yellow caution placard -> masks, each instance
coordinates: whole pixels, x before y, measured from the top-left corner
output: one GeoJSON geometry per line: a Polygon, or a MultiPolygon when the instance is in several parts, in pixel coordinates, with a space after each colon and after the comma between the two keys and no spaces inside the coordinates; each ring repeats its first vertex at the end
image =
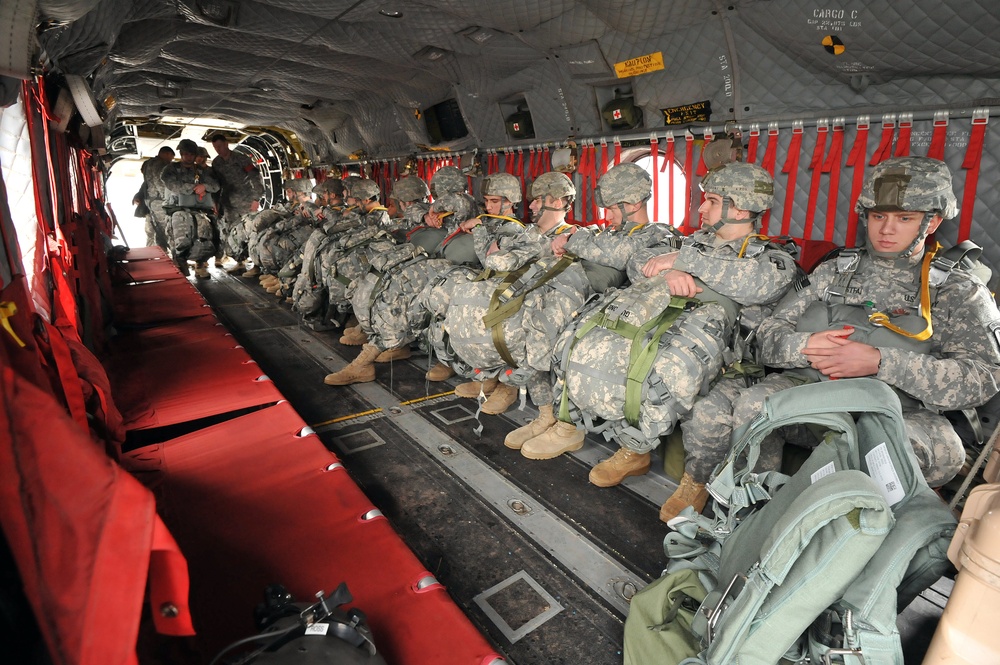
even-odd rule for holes
{"type": "Polygon", "coordinates": [[[656,52],[617,63],[614,66],[616,74],[618,78],[625,78],[665,69],[664,67],[662,52],[656,52]]]}

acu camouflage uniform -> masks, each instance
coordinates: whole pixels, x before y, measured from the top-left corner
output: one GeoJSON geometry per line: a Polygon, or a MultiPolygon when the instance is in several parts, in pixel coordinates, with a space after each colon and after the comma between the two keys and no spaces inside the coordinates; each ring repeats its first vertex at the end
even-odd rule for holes
{"type": "Polygon", "coordinates": [[[209,216],[213,209],[211,194],[219,191],[219,184],[211,170],[197,165],[185,166],[180,162],[172,162],[162,170],[160,178],[167,193],[164,203],[164,209],[170,212],[169,233],[173,257],[182,273],[187,273],[187,259],[199,262],[205,261],[215,254],[212,225],[209,216]],[[200,200],[194,192],[194,187],[199,184],[205,185],[206,193],[200,200]]]}
{"type": "Polygon", "coordinates": [[[170,248],[168,235],[169,225],[169,217],[163,207],[167,193],[160,177],[164,168],[172,162],[167,162],[156,156],[145,161],[140,168],[144,178],[143,199],[150,211],[145,220],[145,229],[147,237],[147,246],[159,246],[166,251],[170,248]]]}
{"type": "Polygon", "coordinates": [[[248,258],[248,239],[243,222],[243,216],[251,212],[250,207],[253,202],[259,200],[263,193],[263,185],[253,160],[244,154],[231,150],[228,159],[218,155],[212,160],[211,167],[221,186],[221,197],[219,201],[219,224],[221,240],[225,253],[238,261],[242,261],[248,258]]]}
{"type": "Polygon", "coordinates": [[[348,289],[352,282],[367,273],[372,259],[380,253],[389,251],[397,244],[387,229],[392,225],[385,207],[377,206],[366,212],[357,211],[360,221],[357,226],[340,234],[319,257],[322,280],[327,293],[329,313],[348,311],[350,301],[348,289]]]}

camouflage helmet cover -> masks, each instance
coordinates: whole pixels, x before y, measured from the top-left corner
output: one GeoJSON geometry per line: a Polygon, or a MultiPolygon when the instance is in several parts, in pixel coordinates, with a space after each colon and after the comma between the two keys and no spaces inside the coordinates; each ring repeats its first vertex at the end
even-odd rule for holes
{"type": "Polygon", "coordinates": [[[455,218],[463,221],[474,216],[474,202],[468,195],[458,192],[446,194],[436,199],[430,208],[435,212],[449,212],[454,213],[455,218]]]}
{"type": "Polygon", "coordinates": [[[885,160],[874,167],[865,179],[861,192],[855,206],[856,213],[863,214],[869,210],[892,211],[937,212],[946,220],[955,217],[959,211],[957,201],[952,186],[952,173],[943,161],[925,157],[899,157],[885,160]]]}
{"type": "Polygon", "coordinates": [[[463,172],[458,167],[452,166],[446,166],[437,170],[433,175],[431,179],[431,190],[435,198],[440,197],[448,193],[463,192],[467,190],[467,178],[463,172]]]}
{"type": "Polygon", "coordinates": [[[376,199],[380,193],[379,185],[373,180],[365,178],[360,178],[344,184],[347,192],[348,196],[365,201],[376,199]]]}
{"type": "Polygon", "coordinates": [[[635,163],[622,163],[608,170],[598,181],[594,194],[595,201],[601,208],[607,208],[620,203],[643,203],[651,196],[652,186],[652,180],[647,171],[635,163]]]}
{"type": "Polygon", "coordinates": [[[482,189],[482,196],[499,196],[505,198],[511,203],[516,204],[522,200],[522,191],[520,181],[514,176],[507,173],[497,173],[488,176],[484,179],[482,189]]]}
{"type": "Polygon", "coordinates": [[[773,205],[774,185],[772,176],[763,168],[754,164],[739,162],[731,162],[711,171],[704,177],[700,186],[705,193],[713,193],[732,200],[734,207],[761,214],[773,205]]]}
{"type": "Polygon", "coordinates": [[[413,202],[422,201],[426,199],[430,193],[426,182],[417,176],[408,176],[398,180],[392,185],[391,198],[401,202],[413,202]]]}
{"type": "Polygon", "coordinates": [[[312,189],[313,193],[319,194],[324,193],[332,193],[338,197],[342,197],[344,193],[344,184],[341,178],[335,177],[329,177],[319,183],[312,189]]]}
{"type": "Polygon", "coordinates": [[[197,155],[198,153],[198,146],[196,142],[190,139],[182,139],[178,144],[177,151],[197,155]]]}
{"type": "Polygon", "coordinates": [[[540,175],[531,183],[531,198],[534,199],[548,195],[554,198],[568,198],[571,202],[575,199],[576,193],[576,189],[572,181],[565,173],[552,171],[540,175]]]}
{"type": "Polygon", "coordinates": [[[307,178],[290,178],[283,181],[283,189],[301,193],[310,193],[312,189],[312,181],[307,178]]]}

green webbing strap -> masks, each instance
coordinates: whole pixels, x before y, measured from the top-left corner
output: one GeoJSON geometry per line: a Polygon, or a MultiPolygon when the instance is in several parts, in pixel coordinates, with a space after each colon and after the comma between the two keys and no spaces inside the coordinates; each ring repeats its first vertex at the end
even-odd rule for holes
{"type": "Polygon", "coordinates": [[[559,275],[575,261],[576,257],[567,253],[548,270],[542,277],[523,292],[501,304],[500,298],[509,293],[511,285],[527,272],[533,264],[528,264],[517,270],[508,273],[495,290],[492,296],[487,313],[483,318],[484,325],[490,329],[494,345],[504,362],[515,370],[518,366],[513,359],[507,346],[503,331],[503,322],[517,313],[520,309],[527,294],[541,287],[559,275]]]}
{"type": "Polygon", "coordinates": [[[339,274],[334,276],[335,279],[346,286],[350,286],[352,280],[351,280],[346,277],[339,274]]]}
{"type": "Polygon", "coordinates": [[[627,375],[624,414],[626,421],[634,427],[638,427],[643,385],[650,372],[658,352],[661,335],[668,330],[684,311],[687,305],[692,299],[672,296],[670,302],[661,314],[639,328],[639,333],[633,337],[630,352],[629,369],[627,375]],[[646,333],[653,330],[648,342],[644,342],[646,333]]]}
{"type": "Polygon", "coordinates": [[[478,282],[486,280],[496,276],[506,276],[507,273],[499,271],[495,271],[489,268],[485,268],[470,281],[474,282],[478,282]]]}

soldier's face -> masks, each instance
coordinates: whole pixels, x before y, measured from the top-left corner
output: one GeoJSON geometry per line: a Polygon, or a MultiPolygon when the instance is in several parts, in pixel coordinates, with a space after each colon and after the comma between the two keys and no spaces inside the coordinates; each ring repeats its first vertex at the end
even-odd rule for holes
{"type": "Polygon", "coordinates": [[[707,193],[704,200],[698,210],[699,211],[702,228],[709,227],[719,222],[722,219],[723,205],[722,197],[713,193],[707,193]]]}
{"type": "Polygon", "coordinates": [[[604,208],[604,218],[607,228],[617,230],[622,226],[623,220],[623,216],[619,206],[608,208],[604,208]]]}
{"type": "Polygon", "coordinates": [[[533,199],[529,206],[532,216],[532,221],[537,224],[542,224],[546,217],[556,216],[561,218],[565,218],[565,212],[568,208],[563,199],[546,194],[544,197],[540,196],[533,199]],[[547,209],[542,210],[543,206],[547,209]]]}
{"type": "MultiPolygon", "coordinates": [[[[887,253],[901,252],[907,249],[921,234],[921,226],[926,213],[918,211],[901,211],[883,212],[869,211],[867,215],[867,224],[869,240],[876,251],[887,253]]],[[[941,223],[942,219],[940,215],[934,215],[931,219],[927,230],[928,234],[933,233],[941,223]]]]}
{"type": "Polygon", "coordinates": [[[228,144],[226,141],[214,141],[212,144],[215,151],[218,155],[225,156],[230,152],[228,144]]]}
{"type": "Polygon", "coordinates": [[[487,214],[494,215],[501,215],[503,212],[504,197],[488,195],[483,197],[483,201],[486,209],[487,214]]]}
{"type": "Polygon", "coordinates": [[[198,154],[182,151],[180,153],[180,160],[183,165],[187,166],[191,166],[194,164],[198,154]]]}

